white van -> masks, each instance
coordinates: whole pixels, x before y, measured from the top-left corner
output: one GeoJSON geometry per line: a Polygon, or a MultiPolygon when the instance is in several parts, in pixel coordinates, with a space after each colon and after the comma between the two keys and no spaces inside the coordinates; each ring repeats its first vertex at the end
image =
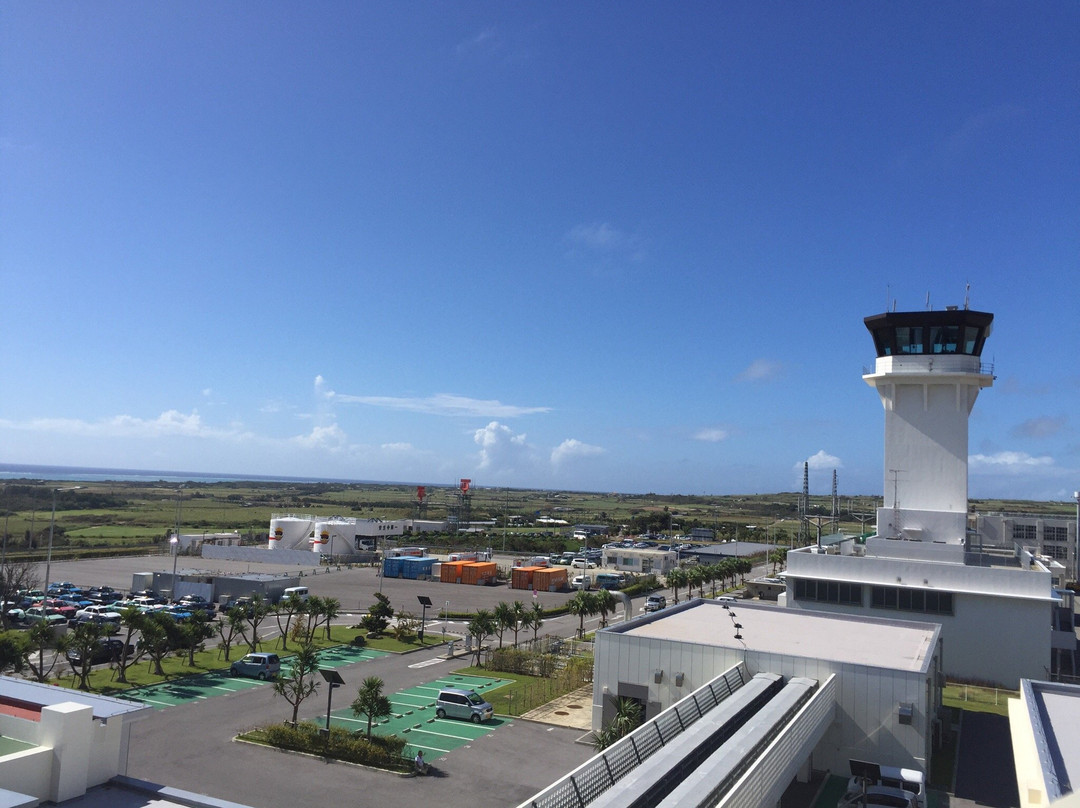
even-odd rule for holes
{"type": "Polygon", "coordinates": [[[307,601],[309,598],[309,589],[305,586],[298,586],[296,587],[292,587],[286,588],[283,592],[283,599],[288,599],[290,596],[295,595],[302,601],[307,601]]]}
{"type": "MultiPolygon", "coordinates": [[[[876,782],[867,782],[868,788],[882,788],[902,791],[914,796],[914,801],[919,808],[926,808],[926,796],[925,775],[921,770],[879,765],[880,777],[876,782]]],[[[858,777],[852,776],[848,783],[845,799],[851,798],[862,793],[862,783],[858,777]]]]}

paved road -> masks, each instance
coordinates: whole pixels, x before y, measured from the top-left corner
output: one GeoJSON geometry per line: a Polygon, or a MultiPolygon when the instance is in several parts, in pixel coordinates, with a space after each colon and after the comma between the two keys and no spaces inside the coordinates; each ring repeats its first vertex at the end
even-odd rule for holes
{"type": "MultiPolygon", "coordinates": [[[[291,708],[268,687],[260,687],[156,711],[133,727],[128,775],[255,806],[290,808],[315,802],[327,805],[376,805],[392,808],[434,803],[449,808],[501,808],[519,803],[592,755],[592,747],[577,742],[584,733],[515,719],[464,746],[430,761],[440,777],[407,778],[343,764],[328,764],[318,759],[291,755],[231,741],[243,729],[287,719],[291,708]]],[[[364,676],[380,675],[390,691],[416,686],[458,668],[464,660],[447,661],[429,650],[360,662],[339,670],[347,684],[334,693],[341,707],[351,700],[364,676]]],[[[324,693],[302,705],[301,717],[315,719],[325,715],[324,693]]]]}

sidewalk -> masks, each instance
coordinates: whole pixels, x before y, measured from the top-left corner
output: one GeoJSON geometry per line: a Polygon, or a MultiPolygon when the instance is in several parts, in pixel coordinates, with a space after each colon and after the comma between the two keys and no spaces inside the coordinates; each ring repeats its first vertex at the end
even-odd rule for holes
{"type": "Polygon", "coordinates": [[[520,718],[541,723],[588,731],[592,729],[592,700],[593,686],[589,684],[523,714],[520,718]]]}

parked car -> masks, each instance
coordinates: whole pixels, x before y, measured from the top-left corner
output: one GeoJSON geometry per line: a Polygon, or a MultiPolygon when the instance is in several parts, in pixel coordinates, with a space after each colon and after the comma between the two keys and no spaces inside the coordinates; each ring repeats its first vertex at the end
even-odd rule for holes
{"type": "Polygon", "coordinates": [[[666,597],[663,595],[655,594],[651,594],[647,596],[644,607],[644,612],[654,612],[666,608],[666,597]]]}
{"type": "Polygon", "coordinates": [[[24,615],[25,622],[33,623],[45,621],[53,625],[66,625],[69,619],[52,607],[33,606],[26,609],[24,615]]]}
{"type": "Polygon", "coordinates": [[[99,604],[94,604],[81,608],[75,615],[76,620],[82,619],[101,614],[115,614],[118,622],[119,620],[119,613],[111,607],[99,604]]]}
{"type": "Polygon", "coordinates": [[[901,789],[884,786],[868,786],[864,795],[860,793],[844,796],[839,802],[836,808],[918,808],[918,801],[913,793],[901,789]]]}
{"type": "Polygon", "coordinates": [[[591,576],[587,574],[574,576],[570,585],[574,589],[591,589],[592,580],[591,576]]]}
{"type": "Polygon", "coordinates": [[[597,567],[596,563],[589,559],[582,557],[577,557],[573,559],[571,566],[576,569],[592,569],[597,567]]]}
{"type": "Polygon", "coordinates": [[[232,663],[230,670],[231,676],[241,676],[263,680],[274,678],[280,673],[280,661],[277,654],[267,653],[250,653],[241,659],[232,663]]]}
{"type": "Polygon", "coordinates": [[[196,609],[200,609],[206,611],[211,614],[215,612],[215,605],[201,596],[192,594],[181,597],[177,604],[190,611],[196,609]]]}
{"type": "Polygon", "coordinates": [[[76,624],[91,623],[101,626],[103,630],[111,634],[117,634],[120,630],[122,618],[118,612],[102,612],[78,616],[74,619],[76,624]]]}
{"type": "Polygon", "coordinates": [[[447,688],[440,691],[436,701],[436,715],[439,719],[450,717],[480,723],[493,717],[493,706],[480,697],[475,691],[455,688],[447,688]]]}
{"type": "MultiPolygon", "coordinates": [[[[90,661],[92,665],[118,661],[122,656],[125,644],[122,640],[111,638],[101,638],[96,641],[90,656],[90,661]]],[[[77,668],[82,666],[82,655],[77,649],[69,649],[65,656],[72,666],[77,668]]],[[[129,655],[135,652],[135,645],[127,644],[127,651],[129,655]]]]}

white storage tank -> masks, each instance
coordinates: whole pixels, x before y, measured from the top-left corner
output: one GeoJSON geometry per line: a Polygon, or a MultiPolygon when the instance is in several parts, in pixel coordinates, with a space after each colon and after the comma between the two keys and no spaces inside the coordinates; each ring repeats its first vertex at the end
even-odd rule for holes
{"type": "Polygon", "coordinates": [[[271,518],[269,538],[269,549],[304,549],[308,537],[311,533],[313,527],[314,519],[310,517],[291,515],[271,518]]]}
{"type": "Polygon", "coordinates": [[[333,517],[329,519],[317,521],[314,526],[314,532],[310,539],[312,551],[321,554],[348,554],[353,552],[353,539],[356,528],[356,520],[339,517],[333,517]]]}

